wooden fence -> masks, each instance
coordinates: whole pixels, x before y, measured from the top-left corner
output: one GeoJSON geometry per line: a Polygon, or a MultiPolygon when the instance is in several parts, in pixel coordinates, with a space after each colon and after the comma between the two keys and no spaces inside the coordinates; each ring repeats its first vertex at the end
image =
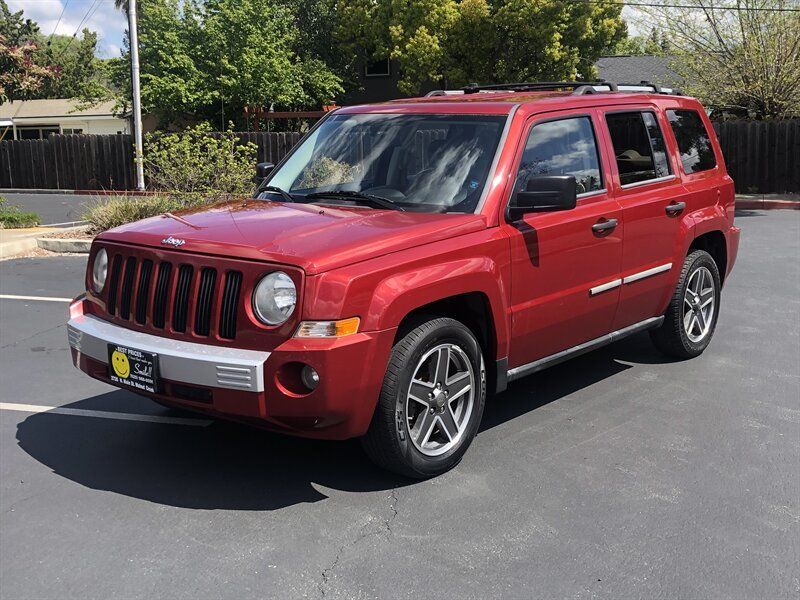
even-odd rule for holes
{"type": "Polygon", "coordinates": [[[780,121],[734,121],[718,122],[714,124],[729,173],[734,179],[737,193],[771,193],[800,192],[800,119],[780,121]]]}
{"type": "MultiPolygon", "coordinates": [[[[47,140],[0,141],[0,188],[103,190],[129,190],[134,188],[135,179],[131,135],[57,135],[53,134],[47,140]]],[[[728,169],[735,181],[738,193],[771,193],[800,192],[800,119],[774,122],[748,121],[729,121],[715,124],[728,169]]],[[[261,132],[237,133],[241,140],[255,143],[258,147],[258,161],[278,162],[300,138],[299,133],[261,132]]]]}
{"type": "MultiPolygon", "coordinates": [[[[46,140],[21,140],[0,142],[0,188],[87,190],[135,190],[135,172],[133,160],[133,140],[131,135],[121,135],[51,134],[46,140]]],[[[242,142],[253,142],[258,146],[257,161],[279,162],[300,138],[300,134],[295,132],[245,132],[236,134],[242,142]]]]}

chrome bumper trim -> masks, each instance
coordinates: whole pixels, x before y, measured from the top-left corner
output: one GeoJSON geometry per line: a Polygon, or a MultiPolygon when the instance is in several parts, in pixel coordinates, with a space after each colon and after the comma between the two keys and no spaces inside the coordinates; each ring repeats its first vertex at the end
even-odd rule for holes
{"type": "Polygon", "coordinates": [[[104,364],[108,363],[108,343],[116,344],[158,354],[160,376],[171,381],[203,386],[257,392],[264,392],[264,362],[271,356],[269,352],[222,347],[170,339],[124,328],[90,315],[84,315],[69,320],[67,327],[70,347],[104,364]]]}

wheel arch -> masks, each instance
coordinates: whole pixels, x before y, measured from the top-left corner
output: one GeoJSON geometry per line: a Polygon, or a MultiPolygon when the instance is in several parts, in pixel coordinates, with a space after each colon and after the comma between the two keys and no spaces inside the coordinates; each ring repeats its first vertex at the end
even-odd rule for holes
{"type": "Polygon", "coordinates": [[[687,255],[695,250],[702,250],[708,252],[715,262],[719,271],[721,281],[724,281],[728,262],[726,238],[721,230],[712,230],[699,235],[692,240],[688,250],[687,255]]]}

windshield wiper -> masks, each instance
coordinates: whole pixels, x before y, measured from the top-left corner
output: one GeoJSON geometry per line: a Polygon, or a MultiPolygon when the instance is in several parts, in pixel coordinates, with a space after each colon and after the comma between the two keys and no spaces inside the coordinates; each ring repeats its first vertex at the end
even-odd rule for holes
{"type": "Polygon", "coordinates": [[[358,201],[371,204],[375,207],[401,211],[406,211],[392,200],[377,195],[355,191],[339,190],[333,190],[331,191],[325,191],[309,193],[305,196],[305,200],[323,198],[339,198],[347,200],[358,201]]]}
{"type": "Polygon", "coordinates": [[[290,194],[286,191],[279,187],[275,186],[268,185],[263,187],[259,191],[259,195],[264,192],[270,192],[275,193],[281,196],[284,201],[292,203],[296,202],[296,199],[290,194]]]}

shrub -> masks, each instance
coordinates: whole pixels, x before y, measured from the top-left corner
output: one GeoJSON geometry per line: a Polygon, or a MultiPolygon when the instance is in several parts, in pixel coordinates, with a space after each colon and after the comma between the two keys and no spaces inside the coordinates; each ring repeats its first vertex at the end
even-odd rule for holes
{"type": "Polygon", "coordinates": [[[180,200],[172,197],[160,196],[139,197],[115,196],[97,203],[89,207],[83,217],[89,224],[90,233],[95,234],[128,223],[183,208],[186,204],[180,200]]]}
{"type": "Polygon", "coordinates": [[[188,197],[190,202],[195,202],[199,196],[206,201],[214,201],[230,196],[249,195],[253,188],[252,177],[256,159],[257,146],[252,143],[241,143],[231,131],[221,134],[212,134],[210,126],[202,124],[179,133],[159,133],[146,135],[144,157],[144,169],[152,188],[174,194],[178,197],[188,197]]]}
{"type": "Polygon", "coordinates": [[[4,197],[0,196],[0,228],[28,228],[37,226],[42,222],[36,213],[23,211],[14,205],[9,205],[4,197]]]}

